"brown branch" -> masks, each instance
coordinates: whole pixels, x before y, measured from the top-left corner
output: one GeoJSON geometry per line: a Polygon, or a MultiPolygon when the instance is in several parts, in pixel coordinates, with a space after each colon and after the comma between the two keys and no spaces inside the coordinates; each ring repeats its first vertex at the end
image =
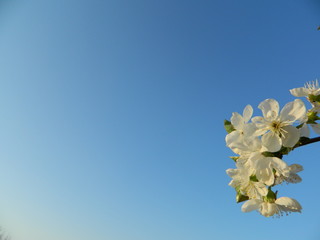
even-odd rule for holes
{"type": "Polygon", "coordinates": [[[313,143],[318,142],[320,141],[320,137],[314,137],[316,138],[306,139],[305,139],[296,146],[293,148],[296,148],[307,145],[313,143]]]}

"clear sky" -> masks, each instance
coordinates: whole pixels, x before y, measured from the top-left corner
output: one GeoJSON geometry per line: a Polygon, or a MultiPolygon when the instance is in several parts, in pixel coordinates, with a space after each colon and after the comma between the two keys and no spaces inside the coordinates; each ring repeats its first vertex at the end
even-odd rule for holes
{"type": "Polygon", "coordinates": [[[55,1],[33,0],[0,0],[0,167],[0,224],[14,240],[85,240],[89,239],[114,240],[238,240],[301,239],[316,240],[320,239],[319,143],[298,149],[284,159],[290,163],[301,163],[305,169],[301,174],[303,182],[296,185],[285,185],[279,188],[279,195],[296,198],[303,206],[303,213],[277,219],[263,217],[256,213],[241,213],[241,204],[235,203],[235,191],[227,185],[230,180],[224,170],[235,167],[233,161],[228,158],[233,153],[225,146],[223,120],[230,117],[232,112],[241,112],[248,103],[255,108],[255,115],[261,115],[256,106],[266,98],[275,98],[283,105],[295,98],[288,91],[320,77],[319,66],[320,38],[320,1],[276,0],[263,1],[251,0],[200,0],[194,1],[184,0],[59,0],[55,1]]]}

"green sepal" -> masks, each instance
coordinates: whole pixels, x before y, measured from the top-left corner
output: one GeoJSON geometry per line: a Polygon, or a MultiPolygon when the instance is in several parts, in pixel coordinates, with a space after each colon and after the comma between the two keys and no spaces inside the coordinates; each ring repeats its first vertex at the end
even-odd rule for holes
{"type": "Polygon", "coordinates": [[[275,153],[270,152],[266,151],[261,153],[263,154],[262,155],[266,157],[274,157],[275,155],[275,153]]]}
{"type": "Polygon", "coordinates": [[[235,130],[235,129],[231,123],[230,121],[226,120],[224,120],[224,127],[228,134],[229,133],[230,133],[235,130]]]}
{"type": "Polygon", "coordinates": [[[298,129],[303,128],[301,127],[305,124],[303,123],[295,127],[298,129]]]}
{"type": "Polygon", "coordinates": [[[276,157],[282,159],[283,155],[281,152],[281,150],[277,152],[269,152],[265,151],[267,152],[262,152],[262,155],[266,157],[276,157]]]}
{"type": "MultiPolygon", "coordinates": [[[[320,119],[317,115],[317,112],[311,111],[310,110],[307,114],[308,119],[306,123],[309,124],[317,124],[316,121],[319,120],[320,120],[320,119]]],[[[320,98],[320,95],[319,96],[320,98]]]]}
{"type": "Polygon", "coordinates": [[[282,159],[283,155],[286,155],[294,149],[290,147],[284,147],[282,146],[280,150],[276,152],[267,152],[269,151],[262,152],[262,155],[266,157],[276,157],[282,159]]]}
{"type": "Polygon", "coordinates": [[[259,181],[256,176],[257,175],[254,175],[250,176],[250,181],[256,182],[260,182],[259,181]]]}
{"type": "Polygon", "coordinates": [[[237,186],[235,189],[237,194],[236,195],[236,202],[239,203],[245,201],[249,199],[249,197],[241,193],[240,186],[237,186]]]}
{"type": "Polygon", "coordinates": [[[266,196],[265,197],[265,201],[270,202],[275,202],[275,201],[277,198],[277,191],[275,192],[272,191],[270,186],[268,189],[268,192],[266,196]]]}
{"type": "Polygon", "coordinates": [[[270,189],[272,188],[270,186],[268,189],[268,192],[266,196],[265,195],[264,200],[265,202],[274,203],[276,201],[277,197],[278,191],[274,192],[270,189]]]}
{"type": "Polygon", "coordinates": [[[238,192],[236,196],[236,202],[239,203],[244,201],[249,200],[249,197],[242,194],[238,192]]]}
{"type": "Polygon", "coordinates": [[[238,162],[237,161],[239,158],[239,156],[230,156],[230,157],[234,162],[238,162]]]}
{"type": "Polygon", "coordinates": [[[309,101],[312,102],[320,102],[320,95],[316,95],[310,94],[308,96],[309,101]]]}

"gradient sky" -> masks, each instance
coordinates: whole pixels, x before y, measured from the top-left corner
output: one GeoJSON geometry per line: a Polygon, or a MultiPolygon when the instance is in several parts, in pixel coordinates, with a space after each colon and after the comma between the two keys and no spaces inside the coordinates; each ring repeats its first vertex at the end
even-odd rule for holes
{"type": "Polygon", "coordinates": [[[0,225],[15,240],[85,240],[90,239],[113,240],[240,240],[301,239],[320,240],[320,189],[318,185],[319,168],[319,143],[300,148],[284,158],[289,163],[301,163],[305,169],[301,174],[303,182],[299,184],[279,186],[279,196],[295,197],[303,206],[303,212],[278,219],[265,218],[256,213],[241,213],[241,204],[235,203],[235,191],[227,185],[230,179],[224,171],[235,166],[228,157],[234,154],[225,146],[223,120],[230,117],[232,112],[241,112],[248,103],[255,108],[255,115],[261,115],[256,106],[266,98],[275,98],[283,105],[295,98],[288,91],[320,77],[319,66],[320,38],[320,2],[315,0],[258,1],[254,0],[199,1],[158,0],[60,0],[55,1],[33,0],[0,0],[0,167],[0,225]]]}

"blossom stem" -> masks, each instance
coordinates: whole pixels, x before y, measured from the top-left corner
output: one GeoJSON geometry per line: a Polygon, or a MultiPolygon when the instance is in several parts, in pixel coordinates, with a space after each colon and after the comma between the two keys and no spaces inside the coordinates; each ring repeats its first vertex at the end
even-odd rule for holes
{"type": "Polygon", "coordinates": [[[313,143],[318,142],[320,141],[320,137],[316,137],[314,138],[306,139],[302,142],[298,143],[297,146],[293,147],[296,148],[306,145],[313,143]]]}

